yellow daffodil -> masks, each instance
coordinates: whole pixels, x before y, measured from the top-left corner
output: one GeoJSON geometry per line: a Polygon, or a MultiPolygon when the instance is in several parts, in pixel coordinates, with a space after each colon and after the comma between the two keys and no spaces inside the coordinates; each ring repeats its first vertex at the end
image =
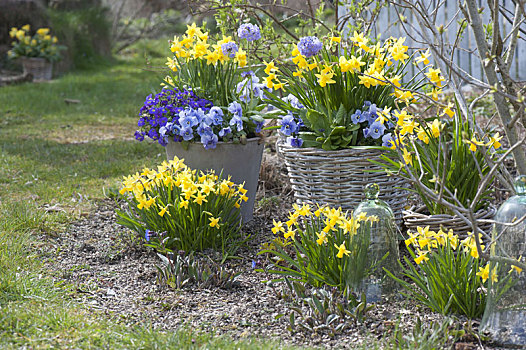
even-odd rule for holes
{"type": "Polygon", "coordinates": [[[454,117],[455,113],[452,108],[455,106],[451,103],[448,103],[447,107],[443,108],[443,113],[440,115],[446,115],[452,118],[454,117]]]}
{"type": "Polygon", "coordinates": [[[442,85],[442,82],[446,80],[441,76],[441,71],[438,67],[437,69],[429,68],[428,72],[427,72],[424,74],[428,77],[431,82],[439,87],[443,86],[442,85]]]}
{"type": "Polygon", "coordinates": [[[449,241],[450,245],[455,251],[458,246],[459,242],[458,236],[453,233],[453,230],[450,229],[448,232],[447,237],[449,241]]]}
{"type": "Polygon", "coordinates": [[[211,217],[209,218],[210,222],[209,226],[213,228],[215,227],[219,229],[220,227],[220,225],[218,223],[221,218],[219,217],[217,218],[211,217]]]}
{"type": "Polygon", "coordinates": [[[470,147],[470,151],[475,152],[477,148],[477,146],[483,146],[484,144],[484,142],[483,141],[479,141],[474,137],[473,136],[469,142],[470,147]]]}
{"type": "Polygon", "coordinates": [[[298,48],[296,44],[293,45],[293,50],[291,52],[291,56],[295,57],[300,56],[301,56],[301,55],[298,48]]]}
{"type": "Polygon", "coordinates": [[[334,37],[334,36],[330,38],[330,41],[333,42],[340,43],[341,41],[341,37],[334,37]]]}
{"type": "Polygon", "coordinates": [[[341,72],[344,73],[350,71],[352,68],[350,63],[344,56],[340,56],[339,59],[339,64],[341,72]]]}
{"type": "Polygon", "coordinates": [[[354,42],[355,46],[359,46],[363,44],[367,44],[368,40],[369,39],[365,38],[363,33],[358,34],[357,31],[354,31],[354,35],[349,39],[354,42]]]}
{"type": "Polygon", "coordinates": [[[339,246],[335,244],[334,245],[335,248],[338,249],[337,258],[343,258],[344,254],[348,256],[350,253],[350,251],[346,249],[345,244],[345,242],[339,246]]]}
{"type": "Polygon", "coordinates": [[[187,25],[187,27],[186,34],[190,37],[196,36],[198,29],[195,23],[192,23],[192,25],[187,25]]]}
{"type": "Polygon", "coordinates": [[[303,72],[300,70],[296,71],[293,72],[293,76],[300,78],[303,78],[303,72]]]}
{"type": "Polygon", "coordinates": [[[514,271],[516,271],[519,275],[523,270],[523,269],[515,265],[511,265],[511,268],[509,272],[510,273],[514,271]]]}
{"type": "Polygon", "coordinates": [[[429,138],[424,128],[423,128],[419,126],[417,128],[416,126],[417,138],[419,139],[425,143],[425,144],[429,144],[429,138]]]}
{"type": "Polygon", "coordinates": [[[405,163],[405,164],[409,164],[411,165],[413,164],[412,155],[407,149],[408,148],[403,148],[402,153],[403,159],[405,163]]]}
{"type": "Polygon", "coordinates": [[[194,201],[192,202],[199,204],[197,205],[202,205],[203,202],[208,202],[205,195],[201,193],[196,193],[198,194],[194,197],[194,201]]]}
{"type": "Polygon", "coordinates": [[[276,90],[283,89],[284,85],[284,82],[282,82],[278,80],[276,80],[276,82],[274,84],[273,88],[276,90]]]}
{"type": "Polygon", "coordinates": [[[366,221],[367,219],[367,214],[366,212],[363,212],[359,213],[356,217],[356,219],[359,223],[361,221],[366,221]]]}
{"type": "Polygon", "coordinates": [[[377,85],[376,81],[377,80],[372,77],[365,75],[360,75],[359,78],[359,84],[361,84],[365,86],[366,88],[370,88],[371,86],[375,86],[377,85]]]}
{"type": "Polygon", "coordinates": [[[438,138],[440,134],[440,132],[443,126],[439,119],[435,119],[431,125],[430,123],[431,134],[434,138],[438,138]]]}
{"type": "Polygon", "coordinates": [[[401,82],[400,84],[401,77],[397,75],[398,76],[391,77],[393,78],[388,79],[390,83],[397,87],[401,87],[401,82]]]}
{"type": "MultiPolygon", "coordinates": [[[[167,211],[169,206],[168,205],[166,206],[160,211],[158,213],[159,216],[164,217],[164,216],[167,211]]],[[[169,211],[168,214],[169,215],[170,215],[169,211]]]]}
{"type": "Polygon", "coordinates": [[[414,130],[417,125],[415,121],[412,119],[407,119],[403,121],[405,122],[404,123],[401,130],[400,129],[400,134],[403,135],[409,134],[413,134],[414,130]]]}
{"type": "Polygon", "coordinates": [[[274,227],[272,228],[272,232],[273,234],[277,234],[279,232],[285,232],[285,230],[282,222],[281,221],[277,221],[277,223],[274,219],[273,222],[274,227]]]}
{"type": "Polygon", "coordinates": [[[504,136],[500,136],[498,132],[495,135],[490,137],[490,141],[485,146],[492,147],[495,149],[497,149],[501,147],[502,146],[500,142],[500,141],[503,137],[504,136]]]}
{"type": "Polygon", "coordinates": [[[275,65],[273,61],[272,61],[268,63],[264,61],[265,66],[266,64],[266,69],[265,67],[264,72],[268,75],[272,75],[270,74],[276,71],[277,71],[277,67],[275,65]]]}
{"type": "Polygon", "coordinates": [[[213,51],[208,51],[206,56],[205,57],[207,61],[207,65],[211,65],[210,64],[214,65],[218,62],[219,58],[217,52],[213,51]]]}
{"type": "Polygon", "coordinates": [[[419,254],[414,260],[418,265],[429,260],[428,256],[427,258],[428,251],[424,251],[426,252],[419,252],[419,254]]]}
{"type": "Polygon", "coordinates": [[[15,35],[18,40],[21,41],[25,38],[25,32],[22,30],[18,30],[20,31],[17,31],[16,35],[15,35]]]}
{"type": "Polygon", "coordinates": [[[434,101],[438,101],[438,97],[442,92],[442,90],[434,87],[431,92],[430,92],[425,95],[431,96],[434,101]]]}
{"type": "Polygon", "coordinates": [[[289,229],[288,231],[284,233],[284,238],[287,239],[292,238],[290,239],[295,240],[295,236],[296,232],[295,230],[291,230],[289,229]]]}
{"type": "Polygon", "coordinates": [[[325,232],[320,232],[322,233],[316,233],[316,234],[318,238],[316,241],[316,242],[318,245],[322,245],[328,242],[327,236],[325,232]]]}
{"type": "Polygon", "coordinates": [[[167,57],[167,61],[166,64],[172,71],[176,72],[178,68],[178,66],[177,61],[169,57],[167,57]]]}
{"type": "Polygon", "coordinates": [[[321,87],[325,87],[327,84],[331,84],[336,82],[332,78],[334,75],[330,66],[325,66],[325,68],[319,73],[321,74],[316,74],[314,75],[318,78],[318,82],[321,87]]]}
{"type": "Polygon", "coordinates": [[[318,66],[317,62],[314,62],[309,64],[308,63],[307,67],[309,71],[311,71],[316,68],[318,67],[318,66]]]}
{"type": "Polygon", "coordinates": [[[276,79],[276,76],[273,72],[266,77],[264,78],[265,82],[265,86],[266,84],[267,88],[272,89],[274,87],[274,83],[273,80],[276,79]]]}
{"type": "Polygon", "coordinates": [[[31,25],[27,24],[23,26],[22,27],[21,29],[27,32],[30,30],[30,26],[31,25]]]}
{"type": "Polygon", "coordinates": [[[487,282],[486,281],[489,277],[489,268],[490,264],[488,263],[484,268],[480,267],[479,266],[479,271],[475,274],[481,278],[483,283],[487,282]]]}
{"type": "Polygon", "coordinates": [[[491,270],[491,280],[493,283],[498,282],[498,277],[497,273],[496,268],[493,268],[492,272],[491,270]]]}
{"type": "Polygon", "coordinates": [[[426,65],[430,63],[429,58],[431,54],[430,53],[429,49],[428,48],[426,52],[421,52],[419,56],[416,58],[416,62],[419,63],[424,63],[424,65],[426,65]]]}

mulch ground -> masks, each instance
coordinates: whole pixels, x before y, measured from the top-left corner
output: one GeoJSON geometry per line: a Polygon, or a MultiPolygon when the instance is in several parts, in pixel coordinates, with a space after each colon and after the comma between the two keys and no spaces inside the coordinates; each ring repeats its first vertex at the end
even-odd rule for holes
{"type": "MultiPolygon", "coordinates": [[[[157,329],[171,331],[185,325],[197,330],[228,335],[236,339],[252,336],[271,339],[287,344],[342,348],[354,347],[387,336],[393,332],[395,323],[399,322],[404,334],[409,334],[418,317],[424,325],[434,321],[440,321],[442,317],[398,296],[382,301],[373,307],[363,322],[355,324],[341,334],[331,337],[325,332],[312,333],[301,331],[294,333],[287,331],[290,310],[289,304],[277,295],[275,290],[263,282],[268,278],[264,273],[256,272],[252,266],[262,243],[272,241],[272,219],[284,219],[292,201],[290,190],[286,185],[277,185],[272,176],[262,175],[265,191],[257,194],[259,198],[270,198],[279,195],[282,202],[262,201],[256,210],[254,220],[242,228],[253,236],[247,245],[237,253],[239,259],[227,261],[228,267],[241,273],[236,286],[229,289],[214,288],[200,289],[186,286],[179,290],[169,288],[158,283],[156,266],[161,265],[161,261],[153,251],[142,247],[138,238],[116,223],[115,208],[119,205],[111,200],[98,201],[96,210],[72,224],[62,233],[55,237],[44,237],[58,253],[46,263],[58,279],[63,280],[75,286],[72,298],[84,305],[88,310],[105,313],[113,319],[128,325],[147,324],[157,329]]],[[[476,343],[463,341],[462,349],[477,349],[476,343]]],[[[279,290],[284,286],[277,285],[275,289],[279,290]]]]}

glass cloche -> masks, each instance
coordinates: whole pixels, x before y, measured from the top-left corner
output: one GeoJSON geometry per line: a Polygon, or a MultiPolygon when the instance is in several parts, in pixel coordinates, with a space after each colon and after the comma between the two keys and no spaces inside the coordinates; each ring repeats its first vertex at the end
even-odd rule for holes
{"type": "MultiPolygon", "coordinates": [[[[487,303],[481,326],[482,330],[488,331],[495,342],[503,346],[526,347],[526,271],[510,263],[499,261],[491,261],[489,269],[491,277],[493,272],[496,273],[495,278],[489,278],[488,294],[487,303]]],[[[491,248],[491,257],[503,257],[518,260],[523,263],[526,261],[526,222],[523,218],[526,214],[526,176],[519,176],[515,181],[514,185],[517,195],[510,198],[501,205],[494,218],[495,224],[491,239],[497,243],[491,248]]]]}
{"type": "Polygon", "coordinates": [[[371,229],[362,231],[371,235],[365,239],[370,240],[368,252],[368,266],[375,266],[374,270],[371,276],[363,282],[363,289],[366,293],[367,301],[374,302],[379,301],[381,296],[390,293],[395,287],[395,281],[385,275],[383,267],[387,268],[390,272],[396,273],[398,265],[397,261],[399,257],[397,234],[397,228],[395,222],[393,211],[386,202],[378,198],[379,192],[379,186],[376,184],[367,184],[364,190],[366,199],[359,204],[355,210],[353,215],[356,219],[360,214],[365,213],[367,217],[374,217],[378,220],[365,224],[371,225],[371,229]]]}

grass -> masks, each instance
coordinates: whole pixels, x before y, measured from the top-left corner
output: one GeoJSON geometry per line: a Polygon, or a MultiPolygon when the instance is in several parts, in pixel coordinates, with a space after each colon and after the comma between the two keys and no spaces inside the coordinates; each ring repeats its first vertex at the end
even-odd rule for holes
{"type": "Polygon", "coordinates": [[[89,70],[72,72],[49,83],[25,84],[0,88],[0,349],[27,348],[80,348],[143,349],[172,348],[269,349],[279,347],[278,343],[260,341],[256,339],[235,342],[228,338],[210,335],[185,327],[176,332],[164,332],[153,330],[147,325],[128,325],[129,320],[122,320],[95,312],[74,301],[72,287],[53,277],[43,261],[52,261],[56,249],[44,239],[38,239],[42,235],[57,235],[80,214],[92,209],[97,200],[103,198],[103,191],[118,187],[121,178],[144,167],[152,167],[165,158],[163,148],[153,143],[135,141],[133,135],[136,125],[138,109],[147,95],[157,89],[163,74],[158,70],[149,68],[144,64],[146,56],[153,67],[162,65],[159,51],[160,43],[141,43],[128,51],[129,56],[112,65],[99,66],[89,70]],[[46,211],[50,206],[61,210],[46,211]],[[77,100],[79,103],[69,103],[65,100],[77,100]]]}

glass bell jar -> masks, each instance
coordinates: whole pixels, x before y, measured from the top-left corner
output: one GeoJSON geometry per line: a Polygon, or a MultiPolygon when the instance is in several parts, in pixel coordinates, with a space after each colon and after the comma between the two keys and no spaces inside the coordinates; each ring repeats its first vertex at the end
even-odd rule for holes
{"type": "MultiPolygon", "coordinates": [[[[495,343],[501,346],[517,348],[526,348],[526,270],[509,262],[501,261],[490,261],[488,293],[486,308],[481,324],[481,329],[488,332],[495,343]]],[[[496,214],[494,227],[491,240],[496,242],[491,249],[491,256],[496,259],[501,257],[518,260],[524,264],[526,260],[526,222],[523,218],[526,214],[526,176],[519,176],[515,181],[514,185],[517,195],[513,196],[503,203],[496,214]]]]}
{"type": "Polygon", "coordinates": [[[362,283],[362,291],[365,291],[368,302],[376,302],[380,301],[381,296],[391,293],[396,288],[396,283],[386,275],[383,269],[384,267],[396,274],[398,265],[397,261],[399,257],[397,234],[398,230],[396,226],[393,211],[386,202],[378,198],[380,190],[378,184],[367,184],[364,190],[366,199],[360,203],[354,211],[353,218],[358,218],[360,214],[375,218],[375,220],[360,223],[365,226],[360,231],[363,236],[364,241],[368,243],[367,258],[367,266],[373,267],[372,272],[362,283]]]}

